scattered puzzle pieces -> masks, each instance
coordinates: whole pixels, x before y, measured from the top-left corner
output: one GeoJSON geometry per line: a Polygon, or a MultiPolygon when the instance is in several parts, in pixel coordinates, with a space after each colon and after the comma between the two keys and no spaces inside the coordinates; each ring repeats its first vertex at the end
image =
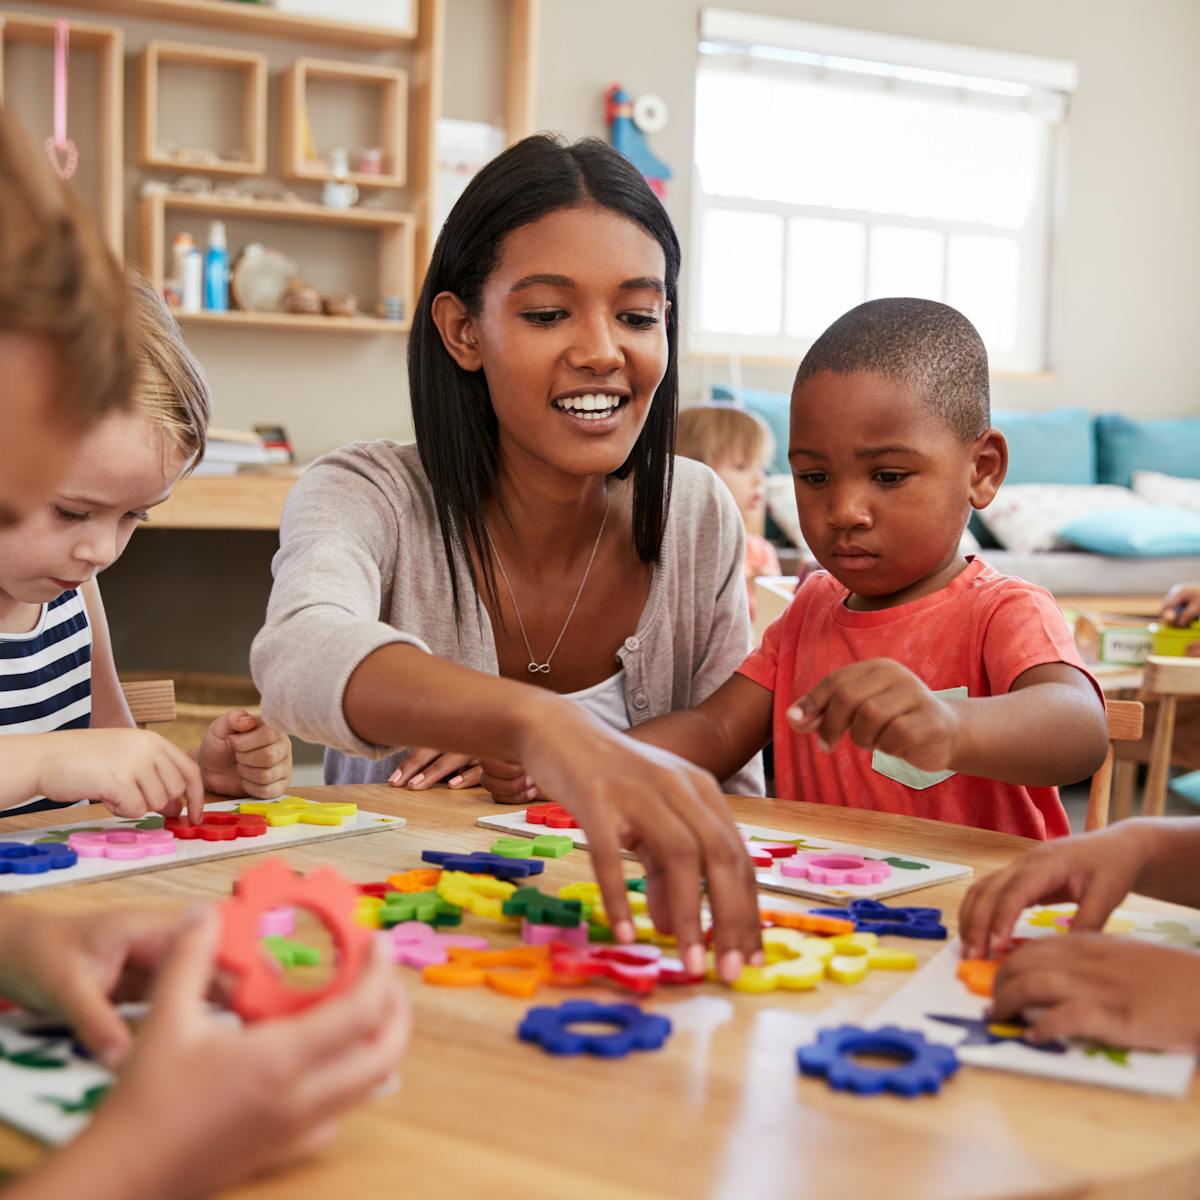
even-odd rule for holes
{"type": "Polygon", "coordinates": [[[557,1055],[574,1055],[584,1053],[607,1058],[623,1057],[634,1050],[652,1050],[661,1048],[670,1035],[672,1027],[669,1018],[644,1012],[635,1005],[604,1005],[589,1001],[569,1001],[557,1007],[537,1007],[528,1011],[516,1030],[520,1040],[540,1045],[546,1052],[557,1055]],[[574,1032],[571,1026],[601,1024],[615,1026],[612,1033],[574,1032]]]}
{"type": "Polygon", "coordinates": [[[690,974],[676,959],[664,959],[657,948],[648,946],[596,946],[585,949],[577,949],[558,943],[551,947],[552,982],[556,984],[580,984],[603,978],[638,994],[648,994],[659,984],[680,985],[704,982],[704,974],[690,974]]]}
{"type": "Polygon", "coordinates": [[[253,801],[240,803],[237,810],[241,814],[261,815],[269,826],[279,826],[303,824],[338,826],[346,819],[354,817],[358,811],[356,804],[340,802],[318,802],[291,796],[286,796],[276,801],[253,801]]]}
{"type": "Polygon", "coordinates": [[[927,1042],[921,1033],[890,1026],[870,1031],[848,1024],[835,1029],[821,1030],[815,1043],[797,1050],[797,1062],[802,1074],[825,1077],[830,1087],[865,1095],[887,1090],[904,1097],[937,1093],[945,1080],[955,1073],[959,1065],[954,1050],[927,1042]],[[897,1058],[897,1065],[881,1068],[871,1067],[856,1060],[856,1056],[870,1054],[897,1058]]]}
{"type": "Polygon", "coordinates": [[[422,852],[422,860],[439,866],[448,871],[491,874],[500,879],[519,878],[544,872],[545,861],[531,859],[513,859],[482,851],[466,853],[459,852],[426,850],[422,852]]]}
{"type": "Polygon", "coordinates": [[[319,965],[321,958],[319,949],[300,941],[280,935],[268,935],[262,938],[264,946],[272,955],[282,968],[319,965]]]}
{"type": "Polygon", "coordinates": [[[447,962],[426,967],[421,975],[425,982],[440,986],[465,987],[487,986],[503,994],[525,997],[532,996],[550,979],[549,946],[523,946],[505,950],[473,950],[461,947],[449,947],[447,962]]]}
{"type": "Polygon", "coordinates": [[[464,948],[474,950],[487,950],[489,945],[486,939],[468,935],[439,933],[423,922],[415,921],[396,925],[381,936],[387,939],[391,949],[393,961],[398,965],[421,969],[447,962],[450,948],[464,948]]]}
{"type": "Polygon", "coordinates": [[[67,845],[81,857],[117,860],[135,860],[149,856],[162,857],[173,855],[176,849],[176,839],[173,833],[166,830],[146,831],[123,829],[116,829],[103,832],[79,832],[70,834],[67,845]]]}
{"type": "Polygon", "coordinates": [[[354,917],[356,924],[371,929],[382,929],[381,913],[385,902],[384,896],[366,895],[359,895],[355,908],[354,917]]]}
{"type": "Polygon", "coordinates": [[[491,853],[510,858],[524,858],[531,851],[536,857],[561,858],[574,849],[574,843],[569,836],[546,834],[535,837],[532,842],[528,839],[519,837],[501,837],[490,848],[491,853]]]}
{"type": "Polygon", "coordinates": [[[848,884],[872,884],[882,882],[890,876],[892,867],[887,863],[851,854],[823,853],[804,853],[780,862],[780,871],[784,876],[796,878],[807,878],[815,883],[836,887],[848,884]]]}
{"type": "Polygon", "coordinates": [[[568,810],[557,804],[548,803],[530,806],[524,813],[526,822],[533,824],[543,824],[550,828],[579,828],[578,824],[568,810]]]}
{"type": "Polygon", "coordinates": [[[388,876],[386,882],[390,891],[405,893],[425,891],[437,887],[442,874],[442,870],[435,868],[415,868],[404,872],[388,876]]]}
{"type": "Polygon", "coordinates": [[[78,860],[77,852],[60,844],[48,843],[29,844],[17,842],[0,842],[0,874],[10,873],[21,874],[39,874],[54,870],[62,870],[75,866],[78,860]]]}
{"type": "Polygon", "coordinates": [[[565,928],[549,924],[538,924],[522,919],[521,928],[521,940],[527,944],[536,945],[556,944],[586,948],[589,943],[589,929],[584,923],[572,928],[565,928]]]}
{"type": "Polygon", "coordinates": [[[565,928],[571,928],[581,925],[584,918],[582,901],[575,899],[563,899],[547,895],[534,888],[521,888],[503,903],[503,913],[507,916],[520,917],[535,925],[553,925],[565,928]]]}
{"type": "Polygon", "coordinates": [[[380,923],[384,928],[415,921],[436,925],[454,926],[460,924],[462,919],[462,908],[444,898],[437,890],[417,893],[389,893],[378,913],[380,923]]]}
{"type": "Polygon", "coordinates": [[[793,929],[807,933],[833,936],[850,934],[856,931],[855,922],[849,919],[837,918],[822,914],[836,910],[816,910],[806,913],[802,913],[780,910],[760,910],[760,918],[765,927],[777,927],[793,929]]]}
{"type": "Polygon", "coordinates": [[[880,901],[867,898],[857,898],[850,901],[846,908],[825,908],[812,910],[813,914],[848,920],[857,932],[868,932],[883,935],[894,935],[920,939],[941,940],[947,937],[946,927],[941,922],[941,910],[936,908],[909,906],[889,906],[880,901]]]}
{"type": "Polygon", "coordinates": [[[1068,1047],[1065,1042],[1055,1040],[1042,1042],[1036,1042],[1029,1039],[1027,1026],[1019,1021],[1001,1023],[979,1018],[971,1018],[952,1015],[927,1013],[928,1019],[965,1030],[967,1035],[958,1045],[964,1047],[1016,1042],[1036,1051],[1058,1054],[1066,1053],[1068,1047]]]}
{"type": "Polygon", "coordinates": [[[959,962],[956,972],[957,978],[974,994],[990,998],[993,993],[994,979],[1000,964],[997,960],[964,959],[959,962]]]}
{"type": "MultiPolygon", "coordinates": [[[[917,964],[916,956],[908,951],[880,947],[875,934],[857,933],[828,938],[808,937],[797,930],[779,927],[763,930],[765,964],[761,966],[746,966],[729,986],[737,991],[762,994],[776,990],[811,990],[825,977],[840,983],[855,983],[861,981],[871,969],[888,970],[912,970],[917,964]]],[[[709,979],[717,979],[715,965],[709,969],[709,979]]]]}
{"type": "Polygon", "coordinates": [[[483,875],[454,871],[443,871],[437,885],[438,894],[445,900],[479,917],[498,921],[504,919],[502,904],[517,890],[513,883],[483,875]]]}
{"type": "Polygon", "coordinates": [[[745,840],[745,847],[754,865],[763,868],[770,867],[775,860],[791,857],[797,855],[797,846],[790,842],[774,842],[756,838],[745,840]]]}
{"type": "Polygon", "coordinates": [[[259,928],[260,935],[265,938],[270,936],[283,937],[290,937],[295,931],[295,911],[291,906],[283,905],[263,913],[259,928]]]}
{"type": "Polygon", "coordinates": [[[267,833],[267,822],[261,815],[223,812],[205,812],[201,823],[195,824],[186,816],[167,818],[164,822],[164,830],[181,840],[223,841],[263,836],[267,833]]]}

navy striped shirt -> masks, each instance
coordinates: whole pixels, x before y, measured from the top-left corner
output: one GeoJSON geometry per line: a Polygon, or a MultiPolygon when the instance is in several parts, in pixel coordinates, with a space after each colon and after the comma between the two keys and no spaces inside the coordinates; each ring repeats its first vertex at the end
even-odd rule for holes
{"type": "MultiPolygon", "coordinates": [[[[0,734],[27,734],[89,728],[91,716],[91,682],[92,632],[83,596],[74,588],[44,606],[35,629],[25,634],[0,633],[0,734]]],[[[0,812],[2,816],[60,806],[39,796],[29,803],[0,812]]]]}

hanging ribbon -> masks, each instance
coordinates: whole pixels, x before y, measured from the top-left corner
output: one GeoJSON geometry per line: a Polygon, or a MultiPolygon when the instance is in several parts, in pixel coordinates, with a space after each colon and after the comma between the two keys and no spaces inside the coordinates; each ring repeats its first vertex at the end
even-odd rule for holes
{"type": "Polygon", "coordinates": [[[52,166],[60,177],[67,180],[73,177],[78,165],[78,149],[67,133],[69,24],[64,18],[55,21],[54,60],[53,121],[53,136],[45,140],[46,152],[52,166]]]}

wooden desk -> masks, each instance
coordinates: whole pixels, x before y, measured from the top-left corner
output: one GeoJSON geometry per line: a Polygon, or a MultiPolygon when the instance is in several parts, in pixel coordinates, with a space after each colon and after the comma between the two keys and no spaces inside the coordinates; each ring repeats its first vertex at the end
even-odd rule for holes
{"type": "Polygon", "coordinates": [[[171,497],[153,512],[153,527],[159,529],[278,530],[287,496],[299,477],[300,468],[293,472],[285,469],[279,472],[245,472],[229,476],[190,476],[180,481],[173,490],[171,497]]]}
{"type": "MultiPolygon", "coordinates": [[[[1186,1101],[1174,1102],[966,1068],[935,1099],[854,1098],[797,1075],[793,1050],[812,1035],[808,1018],[822,1013],[855,1022],[909,976],[881,972],[845,989],[829,982],[814,992],[744,997],[713,984],[655,995],[649,1006],[672,1016],[676,1031],[664,1050],[615,1061],[552,1058],[516,1040],[514,1030],[528,1003],[482,989],[444,989],[423,985],[414,972],[401,971],[416,1015],[414,1043],[403,1066],[403,1088],[349,1117],[336,1143],[313,1163],[229,1193],[243,1200],[378,1200],[385,1197],[528,1197],[537,1200],[643,1200],[678,1197],[730,1200],[884,1195],[922,1200],[1016,1197],[1192,1198],[1200,1194],[1200,1085],[1186,1101]]],[[[289,850],[286,859],[305,870],[329,860],[361,882],[418,864],[421,848],[484,848],[497,836],[474,825],[476,817],[495,808],[476,793],[403,794],[381,787],[297,789],[315,799],[341,798],[409,818],[407,828],[289,850]]],[[[1018,838],[914,819],[795,803],[735,799],[738,818],[805,833],[967,862],[981,872],[999,867],[1029,845],[1018,838]]],[[[151,900],[182,903],[227,895],[232,880],[254,860],[248,857],[170,869],[122,880],[37,892],[27,902],[64,911],[151,900]]],[[[579,851],[546,866],[546,890],[590,875],[589,857],[579,851]]],[[[0,1128],[0,1167],[26,1167],[41,1151],[14,1132],[0,1128]]],[[[958,881],[920,892],[913,902],[943,906],[951,923],[967,885],[958,881]]],[[[554,1004],[573,996],[619,997],[596,989],[546,989],[535,1002],[554,1004]]],[[[513,937],[470,917],[466,923],[503,942],[513,937]]],[[[924,959],[942,944],[913,942],[911,947],[924,959]]],[[[23,826],[55,822],[49,815],[12,819],[23,826]]]]}

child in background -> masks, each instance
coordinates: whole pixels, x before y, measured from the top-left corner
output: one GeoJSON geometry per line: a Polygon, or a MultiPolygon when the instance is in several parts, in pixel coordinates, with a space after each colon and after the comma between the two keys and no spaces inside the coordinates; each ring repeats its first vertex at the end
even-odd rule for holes
{"type": "MultiPolygon", "coordinates": [[[[95,1200],[188,1200],[290,1162],[328,1139],[339,1116],[389,1078],[407,1040],[408,1018],[392,966],[379,952],[353,991],[293,1018],[242,1028],[211,1016],[205,998],[216,974],[217,921],[212,913],[184,924],[176,912],[109,910],[102,919],[50,914],[16,901],[0,904],[0,996],[69,1018],[83,1041],[108,1065],[127,1067],[84,1133],[23,1179],[5,1179],[8,1200],[48,1200],[85,1195],[95,1200]],[[154,972],[159,976],[154,1006],[131,1056],[131,1033],[112,1005],[112,997],[137,998],[154,972]]],[[[82,433],[105,415],[128,405],[136,355],[124,282],[115,260],[59,182],[0,108],[0,375],[6,387],[0,410],[0,526],[11,528],[43,504],[77,451],[82,433]]],[[[20,757],[9,752],[18,738],[0,739],[0,787],[20,757]]],[[[49,770],[87,778],[87,762],[55,762],[49,770]]],[[[90,744],[83,734],[45,736],[78,739],[63,755],[86,756],[90,744]]],[[[129,747],[156,736],[130,730],[129,747]]]]}
{"type": "Polygon", "coordinates": [[[994,981],[993,1014],[1001,1022],[1028,1013],[1031,1034],[1041,1041],[1076,1035],[1114,1046],[1200,1053],[1200,951],[1157,945],[1100,934],[1110,914],[1130,892],[1189,906],[1200,906],[1200,820],[1154,818],[1123,821],[1103,830],[1036,848],[973,886],[964,901],[958,919],[965,957],[981,958],[1006,947],[1021,909],[1038,903],[1079,902],[1068,936],[1030,941],[1006,956],[994,981]]]}
{"type": "Polygon", "coordinates": [[[291,774],[290,740],[241,709],[226,713],[210,725],[194,761],[160,736],[136,731],[117,679],[103,605],[95,576],[118,559],[136,528],[203,452],[210,401],[201,369],[184,346],[176,324],[148,283],[134,282],[133,310],[142,343],[131,411],[109,413],[86,435],[76,459],[46,504],[18,528],[0,533],[0,733],[20,740],[6,749],[21,760],[0,788],[0,805],[13,811],[31,811],[84,797],[101,800],[121,816],[178,811],[183,797],[198,807],[204,790],[222,795],[268,798],[281,795],[291,774]],[[46,800],[46,774],[58,762],[55,795],[46,800]],[[61,766],[64,754],[77,767],[73,777],[61,766]]]}
{"type": "Polygon", "coordinates": [[[696,709],[659,718],[630,732],[727,778],[773,735],[778,796],[929,817],[1046,840],[1070,832],[1056,786],[1084,778],[1098,768],[1106,751],[1106,724],[1100,691],[1083,666],[1060,611],[1047,592],[957,553],[969,512],[990,504],[1006,472],[1008,447],[990,424],[987,355],[975,328],[956,310],[928,300],[886,299],[865,303],[840,318],[813,345],[800,367],[792,393],[790,458],[804,541],[824,569],[803,580],[794,600],[733,678],[696,709]]]}
{"type": "Polygon", "coordinates": [[[763,535],[766,467],[773,454],[772,438],[768,429],[754,415],[730,405],[703,405],[681,410],[677,422],[676,454],[705,463],[721,478],[735,499],[746,528],[745,576],[751,616],[754,612],[753,580],[759,575],[780,575],[780,565],[775,549],[763,535]]]}
{"type": "MultiPolygon", "coordinates": [[[[1164,598],[1161,613],[1161,618],[1169,624],[1183,629],[1200,620],[1200,581],[1181,583],[1171,588],[1164,598]]],[[[1197,633],[1197,640],[1187,645],[1187,655],[1200,657],[1200,633],[1197,633]]]]}

